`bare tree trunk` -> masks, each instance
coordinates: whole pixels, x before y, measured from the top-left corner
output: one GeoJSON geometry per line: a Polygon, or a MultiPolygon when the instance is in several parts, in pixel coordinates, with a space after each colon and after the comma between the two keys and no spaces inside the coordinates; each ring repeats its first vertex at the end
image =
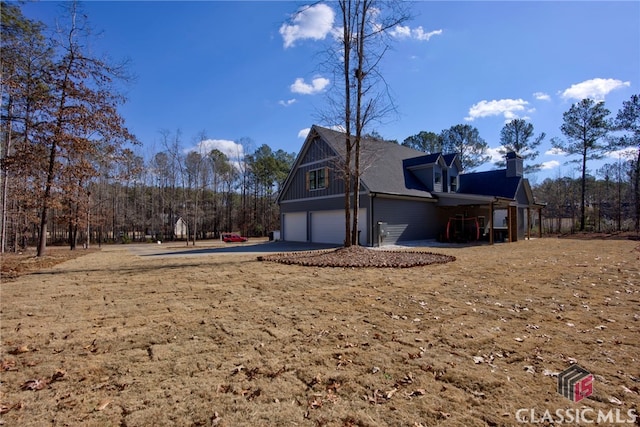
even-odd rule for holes
{"type": "MultiPolygon", "coordinates": [[[[44,256],[46,249],[49,206],[54,175],[56,156],[57,145],[54,136],[52,143],[51,149],[49,157],[49,161],[46,184],[42,202],[42,205],[40,217],[39,238],[37,250],[37,256],[39,257],[44,256]]],[[[61,106],[62,108],[62,101],[61,106]]]]}
{"type": "Polygon", "coordinates": [[[342,13],[343,23],[343,41],[344,57],[343,66],[345,106],[344,112],[345,128],[345,162],[343,170],[343,175],[345,190],[344,208],[345,210],[345,236],[344,247],[350,247],[352,243],[351,228],[351,207],[350,203],[351,193],[351,157],[353,145],[351,139],[351,77],[350,64],[352,45],[351,47],[353,26],[351,20],[353,16],[352,5],[350,0],[341,0],[339,3],[342,13]]]}
{"type": "Polygon", "coordinates": [[[585,148],[583,152],[582,161],[582,165],[581,188],[581,194],[580,217],[580,231],[585,231],[585,209],[586,187],[586,169],[587,153],[585,148]]]}
{"type": "Polygon", "coordinates": [[[634,178],[633,184],[635,203],[635,230],[636,232],[640,231],[640,147],[638,150],[638,156],[635,163],[634,178]]]}
{"type": "Polygon", "coordinates": [[[364,68],[366,29],[366,22],[371,1],[365,0],[357,4],[362,7],[358,28],[357,47],[358,62],[355,74],[357,91],[356,96],[356,133],[354,153],[354,183],[353,222],[351,241],[354,245],[359,245],[358,231],[359,211],[359,197],[361,168],[360,162],[361,154],[361,142],[363,135],[363,129],[366,117],[362,110],[363,90],[363,86],[365,74],[364,68]]]}
{"type": "MultiPolygon", "coordinates": [[[[6,231],[7,221],[7,207],[8,195],[7,197],[9,175],[6,164],[2,164],[1,176],[2,184],[2,215],[0,227],[1,227],[1,232],[0,253],[5,253],[7,235],[6,231]]],[[[9,99],[7,108],[8,114],[7,127],[6,134],[6,138],[2,145],[2,150],[0,153],[0,159],[5,159],[9,155],[12,139],[12,100],[10,96],[9,99]]]]}

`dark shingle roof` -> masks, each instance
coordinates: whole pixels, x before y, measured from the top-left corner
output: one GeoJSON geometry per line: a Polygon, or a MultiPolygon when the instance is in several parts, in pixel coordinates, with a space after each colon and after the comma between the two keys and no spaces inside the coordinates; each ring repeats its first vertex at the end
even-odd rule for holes
{"type": "Polygon", "coordinates": [[[450,153],[448,154],[443,154],[443,157],[445,162],[448,167],[452,167],[451,166],[457,155],[457,153],[450,153]]]}
{"type": "MultiPolygon", "coordinates": [[[[370,192],[421,197],[434,198],[431,194],[410,172],[405,169],[403,162],[408,159],[424,156],[424,153],[395,143],[371,138],[367,138],[362,141],[361,158],[362,182],[370,192]]],[[[344,133],[314,125],[313,129],[343,158],[345,152],[344,133]]]]}
{"type": "MultiPolygon", "coordinates": [[[[377,139],[368,138],[363,140],[361,157],[362,183],[370,192],[431,198],[434,197],[418,179],[409,171],[408,167],[434,163],[441,156],[449,167],[456,158],[457,154],[426,154],[420,151],[394,143],[377,139]]],[[[461,174],[458,193],[514,199],[523,178],[519,177],[507,177],[505,169],[490,171],[461,174]]],[[[344,142],[345,134],[340,132],[314,125],[313,129],[344,159],[345,146],[344,142]]]]}
{"type": "Polygon", "coordinates": [[[408,167],[422,165],[427,165],[436,163],[441,156],[440,153],[435,153],[429,154],[424,155],[424,154],[420,156],[407,159],[404,162],[405,167],[408,167]]]}
{"type": "Polygon", "coordinates": [[[507,177],[505,169],[491,171],[462,174],[459,176],[460,182],[459,192],[468,194],[492,196],[505,198],[514,199],[519,186],[522,180],[522,177],[507,177]]]}

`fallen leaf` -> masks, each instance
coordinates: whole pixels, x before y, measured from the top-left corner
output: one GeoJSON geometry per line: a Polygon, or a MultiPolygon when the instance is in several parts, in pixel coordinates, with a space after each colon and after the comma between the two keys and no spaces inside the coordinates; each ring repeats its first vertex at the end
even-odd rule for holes
{"type": "Polygon", "coordinates": [[[66,372],[62,370],[58,370],[52,375],[51,382],[56,381],[62,378],[66,375],[66,372]]]}
{"type": "Polygon", "coordinates": [[[14,355],[26,353],[31,351],[26,344],[18,347],[13,350],[9,351],[10,354],[14,355]]]}
{"type": "Polygon", "coordinates": [[[48,385],[48,381],[44,379],[31,379],[22,384],[21,387],[22,390],[30,390],[34,391],[41,390],[47,386],[48,385]]]}
{"type": "Polygon", "coordinates": [[[398,390],[397,388],[393,388],[393,389],[387,392],[385,396],[386,396],[386,399],[391,399],[391,398],[398,390]]]}
{"type": "Polygon", "coordinates": [[[16,369],[16,361],[12,359],[3,359],[0,363],[0,367],[2,371],[7,371],[16,369]]]}
{"type": "Polygon", "coordinates": [[[614,397],[610,397],[609,400],[610,403],[617,405],[621,405],[624,403],[618,399],[614,397]]]}
{"type": "Polygon", "coordinates": [[[111,400],[105,399],[98,405],[96,409],[97,411],[101,411],[105,409],[111,402],[111,400]]]}
{"type": "Polygon", "coordinates": [[[635,393],[634,391],[623,385],[624,386],[621,386],[624,392],[627,393],[635,393]]]}
{"type": "Polygon", "coordinates": [[[217,411],[213,413],[215,414],[214,415],[211,420],[212,424],[212,426],[217,426],[222,420],[222,419],[219,415],[217,411]]]}

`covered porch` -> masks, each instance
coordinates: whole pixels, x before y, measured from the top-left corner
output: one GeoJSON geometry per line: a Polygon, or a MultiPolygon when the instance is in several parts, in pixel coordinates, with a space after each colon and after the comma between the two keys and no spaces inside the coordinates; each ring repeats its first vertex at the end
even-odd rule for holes
{"type": "Polygon", "coordinates": [[[440,240],[452,242],[463,242],[483,240],[491,244],[498,242],[514,242],[520,239],[530,239],[534,233],[538,237],[542,236],[541,219],[541,210],[544,205],[534,203],[522,204],[512,199],[490,196],[486,196],[452,193],[439,193],[437,206],[442,229],[440,240]]]}

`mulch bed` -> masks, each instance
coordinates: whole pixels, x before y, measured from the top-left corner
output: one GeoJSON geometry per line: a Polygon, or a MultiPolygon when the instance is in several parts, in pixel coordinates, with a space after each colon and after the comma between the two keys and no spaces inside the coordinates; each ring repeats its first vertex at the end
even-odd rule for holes
{"type": "Polygon", "coordinates": [[[429,252],[397,250],[392,251],[384,250],[375,250],[358,246],[352,246],[329,250],[283,253],[258,257],[259,261],[267,261],[305,266],[326,267],[357,268],[375,267],[380,268],[405,268],[435,264],[440,264],[455,261],[456,257],[429,252]]]}

